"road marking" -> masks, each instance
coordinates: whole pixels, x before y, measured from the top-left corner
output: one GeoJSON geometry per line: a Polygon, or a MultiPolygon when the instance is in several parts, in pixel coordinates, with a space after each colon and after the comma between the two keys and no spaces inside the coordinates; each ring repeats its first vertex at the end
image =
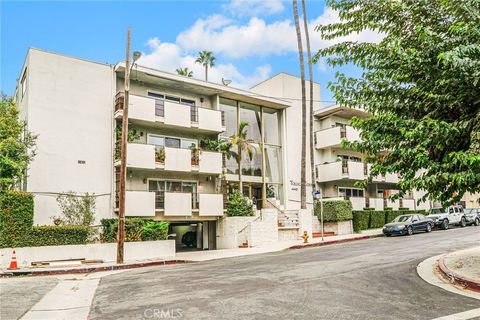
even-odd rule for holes
{"type": "Polygon", "coordinates": [[[480,308],[476,309],[474,309],[459,313],[446,316],[433,319],[431,320],[463,320],[472,319],[480,316],[480,308]]]}
{"type": "Polygon", "coordinates": [[[92,301],[100,279],[94,279],[72,280],[65,280],[61,282],[48,293],[20,319],[25,320],[51,319],[58,320],[62,319],[83,320],[87,319],[92,301]]]}

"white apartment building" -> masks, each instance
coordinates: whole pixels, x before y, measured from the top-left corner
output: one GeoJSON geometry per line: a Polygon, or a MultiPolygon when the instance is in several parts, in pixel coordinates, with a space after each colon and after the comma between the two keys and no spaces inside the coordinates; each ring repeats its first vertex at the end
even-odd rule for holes
{"type": "MultiPolygon", "coordinates": [[[[290,179],[283,164],[289,163],[285,133],[285,110],[292,106],[289,101],[264,96],[231,87],[185,77],[135,65],[131,73],[129,113],[129,128],[131,132],[127,148],[126,217],[147,217],[171,222],[171,233],[177,234],[180,243],[182,235],[189,231],[197,232],[197,240],[204,248],[215,249],[217,222],[224,214],[224,193],[222,189],[222,173],[226,178],[227,184],[223,189],[229,191],[238,186],[238,164],[233,157],[222,162],[222,153],[205,149],[198,151],[201,141],[227,138],[236,133],[239,121],[248,121],[248,136],[257,151],[251,161],[245,156],[242,165],[242,176],[245,194],[256,201],[258,209],[262,207],[262,188],[264,184],[270,198],[277,198],[276,203],[285,207],[290,190],[284,187],[290,179]]],[[[59,194],[72,191],[80,195],[87,192],[96,194],[96,219],[115,217],[118,205],[119,167],[117,141],[123,115],[124,62],[114,65],[102,64],[31,48],[28,53],[17,84],[16,99],[22,118],[27,121],[28,130],[38,135],[36,156],[30,166],[23,189],[35,195],[35,211],[34,224],[52,224],[52,217],[60,213],[56,199],[59,194]]]]}
{"type": "MultiPolygon", "coordinates": [[[[398,174],[389,174],[375,178],[367,188],[363,189],[355,186],[356,181],[364,180],[368,177],[371,164],[366,163],[363,155],[356,151],[341,147],[341,140],[355,141],[360,139],[360,133],[348,124],[352,117],[366,117],[367,113],[359,109],[335,106],[320,109],[320,87],[319,83],[314,83],[314,146],[315,182],[316,188],[321,190],[325,199],[350,199],[354,210],[361,210],[365,208],[374,208],[379,211],[389,207],[396,210],[403,208],[425,210],[431,208],[431,203],[427,202],[417,205],[416,201],[424,195],[420,192],[414,191],[402,199],[392,201],[387,198],[397,192],[398,174]]],[[[290,160],[287,170],[291,168],[293,181],[299,181],[300,171],[294,168],[300,167],[301,143],[301,133],[300,129],[301,119],[301,99],[300,101],[301,83],[298,77],[287,74],[281,73],[255,86],[252,91],[262,94],[292,101],[292,107],[286,110],[287,126],[286,124],[288,150],[298,156],[290,160]]],[[[290,183],[289,188],[289,201],[295,203],[299,202],[299,192],[294,192],[296,187],[290,183]]],[[[307,147],[307,182],[311,183],[309,151],[307,147]]],[[[307,99],[309,95],[309,82],[306,80],[307,99]]],[[[309,116],[308,108],[309,104],[307,100],[307,118],[309,116]]],[[[309,141],[307,128],[307,146],[309,141]]]]}
{"type": "MultiPolygon", "coordinates": [[[[227,139],[236,133],[240,121],[248,122],[248,136],[256,150],[252,160],[243,156],[242,165],[243,193],[256,202],[257,209],[274,206],[278,211],[278,226],[285,225],[285,221],[306,220],[298,217],[300,205],[301,117],[301,83],[298,77],[281,73],[257,85],[248,91],[134,65],[131,74],[129,113],[129,137],[127,151],[126,217],[146,217],[170,222],[170,233],[176,234],[178,244],[184,234],[190,231],[196,233],[198,249],[214,249],[227,228],[223,223],[225,203],[229,192],[238,187],[238,165],[234,157],[224,158],[220,152],[205,147],[205,141],[227,139]],[[262,203],[263,190],[267,190],[268,203],[262,203]]],[[[59,194],[71,191],[79,194],[94,193],[96,197],[96,219],[116,217],[118,204],[119,161],[117,144],[123,115],[125,63],[121,62],[114,65],[98,63],[37,49],[29,49],[18,80],[15,94],[21,117],[27,122],[28,130],[37,135],[37,153],[29,168],[24,190],[35,194],[35,210],[34,223],[38,225],[52,224],[52,217],[61,214],[56,199],[59,194]]],[[[311,187],[321,188],[325,198],[349,198],[355,210],[367,207],[381,209],[387,206],[415,208],[414,195],[391,204],[385,198],[395,191],[396,175],[381,177],[364,190],[354,187],[354,183],[365,178],[369,168],[360,154],[340,148],[341,139],[356,139],[360,135],[347,124],[352,116],[366,116],[362,111],[335,107],[320,109],[320,85],[314,82],[315,173],[317,181],[311,181],[309,151],[307,147],[307,203],[312,208],[311,187]]],[[[291,230],[291,225],[283,230],[286,236],[291,230]]],[[[318,226],[317,218],[313,216],[313,223],[318,226]]]]}

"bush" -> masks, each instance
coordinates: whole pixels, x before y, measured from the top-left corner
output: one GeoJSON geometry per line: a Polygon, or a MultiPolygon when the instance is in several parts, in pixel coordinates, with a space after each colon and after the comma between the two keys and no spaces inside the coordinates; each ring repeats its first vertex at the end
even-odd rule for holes
{"type": "MultiPolygon", "coordinates": [[[[125,241],[131,242],[136,241],[143,241],[166,240],[168,235],[168,229],[169,223],[164,221],[155,221],[151,219],[135,218],[127,218],[125,221],[125,241]]],[[[101,240],[104,242],[117,242],[118,219],[114,219],[102,219],[101,222],[103,230],[101,240]]]]}
{"type": "Polygon", "coordinates": [[[385,212],[383,211],[371,211],[370,210],[369,228],[380,228],[384,226],[385,222],[385,212]]]}
{"type": "Polygon", "coordinates": [[[88,192],[84,195],[80,195],[71,191],[66,193],[62,194],[57,197],[57,202],[62,212],[62,216],[58,217],[53,217],[54,221],[62,225],[79,225],[88,226],[92,225],[95,221],[96,199],[94,194],[89,194],[88,192]]]}
{"type": "Polygon", "coordinates": [[[0,193],[0,247],[22,247],[26,238],[27,239],[33,225],[33,216],[34,208],[33,195],[25,192],[9,191],[0,193]]]}
{"type": "Polygon", "coordinates": [[[353,228],[356,233],[357,232],[368,229],[369,223],[370,210],[364,210],[362,211],[354,211],[352,212],[353,220],[352,218],[353,228]]]}
{"type": "Polygon", "coordinates": [[[254,216],[253,207],[251,201],[240,192],[241,191],[236,190],[230,197],[227,207],[226,216],[254,216]]]}
{"type": "MultiPolygon", "coordinates": [[[[333,200],[329,201],[323,201],[323,218],[324,222],[332,222],[352,220],[353,216],[352,215],[352,203],[348,200],[333,200]]],[[[321,203],[317,201],[315,208],[315,213],[320,221],[320,215],[321,203]]]]}
{"type": "Polygon", "coordinates": [[[389,211],[385,212],[385,223],[389,223],[393,220],[398,216],[400,215],[407,214],[411,211],[407,210],[405,210],[395,211],[391,210],[393,211],[389,211]]]}
{"type": "Polygon", "coordinates": [[[30,231],[29,238],[24,242],[28,243],[28,246],[48,246],[69,245],[73,245],[86,244],[88,241],[89,231],[88,227],[82,226],[34,226],[30,231]]]}

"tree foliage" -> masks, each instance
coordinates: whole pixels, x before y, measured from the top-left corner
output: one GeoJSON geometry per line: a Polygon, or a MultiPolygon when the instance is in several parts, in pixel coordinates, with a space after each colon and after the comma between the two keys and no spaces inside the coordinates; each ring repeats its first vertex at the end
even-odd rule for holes
{"type": "Polygon", "coordinates": [[[342,105],[350,107],[362,107],[373,116],[366,119],[352,119],[352,125],[362,131],[362,141],[349,145],[368,155],[368,161],[373,163],[370,178],[379,174],[389,172],[398,172],[401,177],[399,184],[402,192],[395,196],[400,197],[408,190],[417,189],[427,191],[425,197],[448,203],[459,200],[465,192],[480,192],[480,2],[476,0],[406,0],[402,1],[340,0],[331,0],[327,3],[339,13],[340,22],[317,27],[324,40],[336,40],[340,42],[318,52],[314,59],[324,56],[331,67],[338,67],[353,64],[361,69],[361,77],[350,77],[341,72],[337,72],[335,82],[329,84],[337,101],[342,105]],[[383,34],[383,39],[377,43],[366,43],[344,41],[345,37],[364,30],[373,30],[383,34]]]}
{"type": "Polygon", "coordinates": [[[26,127],[26,122],[19,120],[19,112],[12,97],[8,97],[2,94],[0,102],[0,191],[13,189],[21,180],[25,176],[28,165],[35,155],[35,146],[36,136],[29,132],[26,127]]]}
{"type": "Polygon", "coordinates": [[[62,212],[62,216],[53,218],[56,224],[67,225],[75,225],[88,226],[93,225],[95,221],[96,199],[94,194],[87,193],[84,195],[79,195],[73,192],[70,192],[59,195],[57,198],[57,202],[62,212]]]}

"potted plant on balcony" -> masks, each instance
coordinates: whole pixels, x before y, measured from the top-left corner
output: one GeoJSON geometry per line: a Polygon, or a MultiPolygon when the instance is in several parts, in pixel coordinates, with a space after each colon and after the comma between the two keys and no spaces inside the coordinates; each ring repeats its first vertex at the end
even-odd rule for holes
{"type": "Polygon", "coordinates": [[[155,152],[155,162],[157,163],[164,164],[165,162],[165,149],[163,148],[157,148],[155,152]]]}
{"type": "Polygon", "coordinates": [[[194,166],[198,166],[199,164],[199,158],[201,150],[200,148],[195,145],[192,144],[190,148],[191,150],[191,165],[194,166]]]}

